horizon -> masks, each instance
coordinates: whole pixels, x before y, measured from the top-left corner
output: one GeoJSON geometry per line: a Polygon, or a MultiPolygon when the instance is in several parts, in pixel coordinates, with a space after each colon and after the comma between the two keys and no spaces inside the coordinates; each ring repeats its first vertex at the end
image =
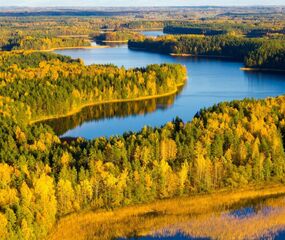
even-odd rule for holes
{"type": "Polygon", "coordinates": [[[285,0],[274,0],[270,1],[264,0],[259,1],[255,0],[241,0],[237,1],[233,0],[229,0],[225,2],[224,0],[202,0],[197,3],[192,0],[164,0],[166,1],[160,0],[155,1],[147,0],[137,0],[136,2],[129,0],[116,0],[116,4],[111,0],[98,0],[94,1],[90,0],[83,0],[79,1],[71,0],[64,0],[60,1],[50,0],[11,0],[4,3],[0,3],[0,7],[47,7],[51,8],[56,7],[80,7],[84,8],[93,7],[260,7],[281,7],[285,6],[285,0]]]}
{"type": "Polygon", "coordinates": [[[105,6],[101,5],[95,6],[97,5],[83,6],[71,5],[65,6],[67,5],[47,6],[46,5],[40,6],[19,5],[13,5],[1,6],[0,4],[0,8],[46,8],[50,9],[65,8],[78,8],[82,9],[95,8],[134,8],[132,9],[139,8],[167,8],[171,7],[182,8],[184,7],[189,8],[232,8],[230,7],[237,8],[241,8],[262,7],[281,7],[285,7],[285,2],[284,5],[257,5],[259,4],[253,5],[163,5],[157,6],[159,5],[152,5],[146,6],[142,5],[138,6],[105,6]]]}

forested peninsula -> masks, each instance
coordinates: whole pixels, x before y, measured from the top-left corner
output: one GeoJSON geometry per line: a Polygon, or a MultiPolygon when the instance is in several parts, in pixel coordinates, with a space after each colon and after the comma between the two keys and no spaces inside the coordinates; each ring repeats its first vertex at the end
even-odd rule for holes
{"type": "Polygon", "coordinates": [[[31,52],[20,52],[6,52],[0,53],[0,75],[1,81],[0,96],[8,97],[14,101],[25,105],[27,109],[25,114],[20,118],[29,118],[31,122],[68,115],[73,113],[88,105],[136,100],[142,100],[161,97],[174,94],[178,91],[179,87],[183,86],[186,80],[186,68],[177,64],[151,65],[145,68],[130,69],[128,70],[111,65],[93,65],[87,66],[80,60],[72,60],[71,58],[51,53],[31,52]]]}
{"type": "Polygon", "coordinates": [[[163,53],[166,54],[170,54],[178,56],[192,56],[226,58],[239,61],[244,62],[245,67],[255,69],[277,70],[284,71],[285,67],[285,41],[282,39],[265,39],[261,38],[255,39],[240,37],[221,35],[217,36],[187,35],[176,36],[171,35],[165,36],[154,39],[146,38],[148,39],[134,41],[130,40],[128,44],[130,49],[163,53]]]}

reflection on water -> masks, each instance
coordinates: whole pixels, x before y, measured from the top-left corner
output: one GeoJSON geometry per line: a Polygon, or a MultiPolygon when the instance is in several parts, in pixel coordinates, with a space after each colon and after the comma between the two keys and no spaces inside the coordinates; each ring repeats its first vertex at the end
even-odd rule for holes
{"type": "Polygon", "coordinates": [[[186,236],[183,234],[179,233],[174,236],[151,236],[139,237],[127,238],[130,240],[208,240],[211,238],[200,237],[196,237],[186,236]]]}
{"type": "MultiPolygon", "coordinates": [[[[193,117],[201,108],[208,107],[223,101],[230,101],[235,99],[254,98],[262,98],[284,94],[285,86],[285,75],[272,73],[258,72],[246,72],[239,70],[243,65],[242,63],[215,59],[176,57],[154,53],[130,50],[125,44],[109,48],[87,49],[75,49],[59,50],[55,52],[75,58],[82,58],[86,64],[108,64],[110,63],[128,68],[135,67],[142,67],[149,64],[172,63],[178,63],[186,66],[188,73],[188,83],[170,107],[163,109],[159,108],[145,111],[146,114],[138,114],[133,112],[123,115],[118,111],[108,118],[104,117],[104,112],[101,118],[95,115],[92,122],[91,111],[88,118],[81,117],[81,121],[77,120],[76,124],[70,124],[70,118],[66,118],[67,123],[61,122],[59,124],[66,127],[60,133],[65,132],[64,136],[76,137],[80,136],[90,139],[96,137],[122,134],[127,131],[138,131],[145,125],[157,127],[162,125],[178,116],[185,121],[190,121],[193,117]]],[[[86,113],[81,114],[86,115],[86,113]]]]}
{"type": "Polygon", "coordinates": [[[141,34],[145,35],[147,37],[156,37],[166,35],[161,31],[142,31],[141,34]]]}
{"type": "Polygon", "coordinates": [[[85,107],[79,112],[73,115],[61,118],[48,120],[43,122],[52,127],[56,134],[60,136],[69,131],[69,129],[73,129],[79,126],[83,123],[86,123],[90,121],[97,121],[101,119],[119,118],[123,118],[127,116],[140,115],[145,115],[149,113],[153,112],[157,110],[164,110],[168,108],[173,105],[176,95],[166,97],[154,99],[139,101],[135,101],[119,103],[104,104],[85,107]]]}
{"type": "Polygon", "coordinates": [[[254,215],[256,212],[254,207],[245,207],[240,209],[234,210],[228,214],[230,215],[237,218],[241,218],[240,219],[248,217],[254,215]]]}
{"type": "MultiPolygon", "coordinates": [[[[231,207],[227,210],[214,212],[193,216],[185,214],[176,215],[172,214],[168,215],[152,216],[152,219],[148,218],[147,220],[139,219],[143,222],[146,221],[154,223],[148,228],[146,236],[142,236],[140,237],[135,231],[132,236],[126,239],[152,240],[157,239],[165,240],[204,239],[275,239],[280,240],[285,238],[285,198],[283,196],[275,198],[256,200],[246,203],[239,203],[245,205],[239,208],[231,207]]],[[[127,238],[118,238],[121,240],[127,238]]]]}

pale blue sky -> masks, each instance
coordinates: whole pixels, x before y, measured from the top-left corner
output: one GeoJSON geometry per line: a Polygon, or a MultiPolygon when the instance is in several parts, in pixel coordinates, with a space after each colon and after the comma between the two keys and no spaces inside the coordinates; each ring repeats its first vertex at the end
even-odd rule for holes
{"type": "Polygon", "coordinates": [[[44,6],[48,6],[52,7],[57,6],[79,6],[83,7],[92,6],[101,6],[105,7],[114,6],[176,6],[195,6],[206,5],[235,6],[239,6],[246,5],[244,6],[255,5],[285,5],[285,0],[7,0],[0,0],[0,7],[7,6],[31,6],[35,7],[44,6]]]}

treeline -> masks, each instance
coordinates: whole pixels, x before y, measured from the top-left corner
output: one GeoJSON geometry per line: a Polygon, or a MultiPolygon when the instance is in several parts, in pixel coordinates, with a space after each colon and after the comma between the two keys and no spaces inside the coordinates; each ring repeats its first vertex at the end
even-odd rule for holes
{"type": "Polygon", "coordinates": [[[264,43],[258,48],[248,54],[245,59],[245,65],[248,67],[256,67],[268,69],[276,69],[285,70],[285,41],[283,40],[278,40],[274,41],[269,41],[264,43]]]}
{"type": "Polygon", "coordinates": [[[45,37],[41,38],[28,36],[26,37],[22,37],[18,39],[14,43],[12,47],[11,45],[11,50],[49,50],[55,48],[74,47],[91,46],[91,42],[87,39],[83,38],[59,37],[51,37],[53,38],[45,37]]]}
{"type": "Polygon", "coordinates": [[[108,101],[134,99],[138,98],[153,97],[165,94],[174,94],[177,90],[179,85],[183,85],[186,78],[186,68],[177,64],[173,64],[151,65],[145,68],[130,69],[128,70],[111,65],[96,65],[86,66],[79,60],[74,60],[51,53],[21,52],[7,52],[0,54],[0,77],[1,81],[0,96],[7,96],[14,100],[26,104],[32,111],[32,120],[51,117],[62,116],[69,112],[76,110],[84,105],[102,103],[108,101]]]}
{"type": "Polygon", "coordinates": [[[174,24],[168,24],[164,27],[163,32],[167,34],[179,34],[177,35],[186,34],[201,35],[210,36],[221,35],[225,34],[230,35],[243,35],[249,38],[259,38],[267,36],[273,36],[277,34],[284,34],[285,30],[284,25],[277,26],[273,26],[269,24],[257,23],[252,22],[242,23],[230,21],[225,22],[221,21],[214,21],[206,23],[200,23],[182,22],[174,24]]]}
{"type": "Polygon", "coordinates": [[[163,32],[167,34],[177,34],[181,35],[182,34],[205,35],[209,36],[225,34],[227,33],[226,30],[218,30],[206,28],[192,27],[174,26],[169,25],[169,26],[164,27],[163,32]]]}
{"type": "MultiPolygon", "coordinates": [[[[160,20],[134,20],[121,25],[122,28],[133,29],[139,29],[143,30],[148,29],[162,29],[164,27],[165,23],[164,21],[160,20]]],[[[137,18],[139,17],[138,15],[137,18]]],[[[143,19],[143,16],[142,17],[143,19]]]]}
{"type": "Polygon", "coordinates": [[[81,17],[59,16],[58,17],[52,16],[39,16],[35,17],[19,17],[15,18],[11,17],[4,18],[0,18],[0,50],[25,49],[38,49],[36,50],[63,47],[67,47],[90,46],[88,39],[99,36],[101,31],[107,29],[123,31],[125,33],[118,33],[118,36],[121,35],[121,39],[127,40],[135,36],[125,38],[126,34],[130,34],[133,28],[142,29],[146,29],[158,26],[162,28],[163,21],[141,21],[131,17],[125,19],[113,17],[112,18],[100,17],[81,17]]]}
{"type": "MultiPolygon", "coordinates": [[[[102,30],[108,30],[120,32],[130,32],[134,30],[153,29],[160,29],[165,27],[165,33],[180,34],[195,34],[214,35],[224,33],[231,35],[244,35],[250,37],[259,37],[266,36],[271,38],[279,35],[284,36],[284,17],[273,13],[264,16],[257,19],[249,19],[246,15],[233,18],[226,16],[217,16],[214,18],[202,18],[201,15],[205,15],[206,12],[198,10],[191,13],[189,17],[180,12],[181,9],[172,9],[173,13],[159,11],[143,12],[123,18],[119,17],[81,17],[59,16],[50,16],[10,17],[0,18],[0,50],[10,50],[14,47],[18,49],[20,45],[19,41],[21,41],[22,49],[30,49],[33,47],[37,49],[52,47],[64,47],[85,46],[87,39],[99,36],[102,30]],[[34,46],[30,39],[32,37],[36,43],[34,46]],[[81,40],[70,39],[68,38],[78,38],[81,40]]],[[[122,37],[123,34],[118,34],[122,36],[111,37],[118,38],[122,41],[130,38],[122,37]]]]}
{"type": "Polygon", "coordinates": [[[195,56],[225,57],[244,62],[246,67],[257,68],[264,68],[285,70],[285,41],[281,39],[252,39],[229,36],[221,36],[209,36],[205,37],[185,36],[167,36],[154,39],[146,39],[139,41],[129,41],[129,46],[131,49],[138,50],[150,51],[168,54],[187,54],[195,56]]]}
{"type": "Polygon", "coordinates": [[[223,103],[199,112],[191,123],[183,123],[179,118],[160,128],[145,127],[138,133],[127,133],[122,136],[96,139],[89,141],[80,138],[70,143],[60,141],[52,132],[48,126],[38,125],[27,125],[22,121],[18,121],[19,113],[14,101],[8,98],[0,98],[0,161],[0,239],[43,239],[52,228],[58,218],[73,212],[88,209],[111,208],[189,194],[214,191],[223,188],[236,188],[254,184],[263,184],[274,181],[284,182],[285,169],[284,140],[285,124],[284,115],[285,97],[271,98],[264,100],[248,100],[223,103]]]}
{"type": "Polygon", "coordinates": [[[99,35],[95,37],[95,40],[100,42],[126,42],[129,40],[138,40],[143,38],[143,37],[140,33],[127,31],[121,30],[123,31],[115,31],[102,33],[99,35]]]}

